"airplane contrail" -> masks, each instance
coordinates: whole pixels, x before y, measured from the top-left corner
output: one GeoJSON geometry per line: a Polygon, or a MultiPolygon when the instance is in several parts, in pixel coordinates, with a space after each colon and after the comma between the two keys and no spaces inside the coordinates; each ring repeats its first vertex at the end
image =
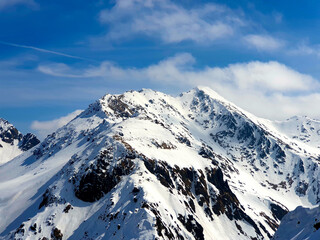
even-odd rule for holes
{"type": "Polygon", "coordinates": [[[1,44],[9,46],[23,48],[30,49],[41,52],[53,54],[70,58],[82,60],[88,61],[92,61],[97,62],[97,61],[92,59],[86,58],[81,57],[67,54],[59,52],[49,50],[35,47],[31,46],[18,44],[2,41],[0,41],[0,45],[1,44]]]}

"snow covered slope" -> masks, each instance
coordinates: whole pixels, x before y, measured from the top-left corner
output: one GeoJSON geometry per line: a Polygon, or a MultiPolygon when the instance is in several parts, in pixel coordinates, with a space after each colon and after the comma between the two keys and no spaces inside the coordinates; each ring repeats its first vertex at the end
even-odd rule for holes
{"type": "Polygon", "coordinates": [[[293,211],[288,213],[283,219],[278,230],[277,231],[273,239],[276,240],[306,240],[304,239],[313,240],[320,240],[320,206],[311,209],[309,208],[298,207],[293,211]]]}
{"type": "Polygon", "coordinates": [[[285,121],[276,121],[273,123],[276,128],[290,138],[303,142],[311,146],[318,148],[320,148],[320,120],[314,119],[312,119],[306,116],[296,116],[291,118],[290,118],[285,121]]]}
{"type": "Polygon", "coordinates": [[[26,152],[0,168],[0,208],[0,216],[6,216],[0,223],[0,239],[145,239],[270,239],[276,230],[283,216],[300,205],[310,207],[320,203],[319,177],[319,160],[320,152],[318,148],[287,136],[285,132],[279,132],[273,122],[255,117],[225,100],[209,88],[200,87],[175,97],[151,90],[133,91],[118,95],[106,95],[65,126],[50,135],[32,151],[26,152]]]}
{"type": "Polygon", "coordinates": [[[36,137],[36,136],[30,133],[29,133],[25,135],[21,134],[15,127],[6,120],[0,118],[0,165],[5,163],[9,161],[23,152],[28,150],[36,145],[40,142],[36,137]]]}

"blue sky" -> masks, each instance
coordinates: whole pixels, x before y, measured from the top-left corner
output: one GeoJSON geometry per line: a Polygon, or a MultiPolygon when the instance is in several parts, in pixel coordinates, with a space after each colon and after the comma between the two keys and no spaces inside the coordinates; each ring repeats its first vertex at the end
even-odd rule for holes
{"type": "Polygon", "coordinates": [[[293,115],[308,115],[312,117],[320,117],[320,109],[315,103],[320,100],[320,36],[317,31],[320,27],[320,1],[289,1],[285,0],[255,1],[234,0],[224,1],[182,1],[154,0],[76,1],[0,0],[0,117],[6,118],[24,132],[30,131],[41,134],[52,129],[66,121],[65,116],[72,117],[75,110],[82,109],[106,93],[120,93],[132,89],[151,88],[171,94],[176,94],[198,85],[206,85],[243,108],[259,116],[271,119],[283,119],[293,115]]]}

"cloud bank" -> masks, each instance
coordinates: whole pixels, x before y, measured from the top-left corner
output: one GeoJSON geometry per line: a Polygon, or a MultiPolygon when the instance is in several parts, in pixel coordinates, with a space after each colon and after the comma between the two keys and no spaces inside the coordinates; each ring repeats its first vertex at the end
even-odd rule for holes
{"type": "Polygon", "coordinates": [[[144,35],[158,39],[166,43],[177,43],[186,40],[203,43],[225,37],[233,34],[235,29],[245,24],[240,12],[236,12],[223,5],[213,4],[206,4],[199,7],[189,9],[181,6],[168,0],[117,0],[115,4],[112,8],[101,11],[100,16],[100,22],[109,26],[108,32],[106,36],[107,39],[121,39],[129,37],[133,35],[144,35]]]}
{"type": "Polygon", "coordinates": [[[49,121],[33,121],[31,125],[31,129],[35,131],[36,131],[36,135],[42,140],[48,135],[52,133],[69,122],[83,111],[81,110],[77,110],[65,116],[49,121]]]}
{"type": "MultiPolygon", "coordinates": [[[[119,40],[129,40],[141,36],[146,36],[161,41],[166,44],[179,43],[185,41],[191,41],[197,44],[210,44],[219,40],[231,40],[237,42],[239,38],[244,40],[239,42],[246,47],[253,48],[263,51],[274,51],[285,47],[285,41],[277,38],[268,34],[259,34],[259,32],[265,32],[264,28],[248,16],[240,9],[231,9],[225,5],[214,3],[201,4],[195,7],[182,6],[169,0],[150,0],[146,1],[140,0],[116,0],[112,8],[100,11],[99,19],[101,23],[107,26],[107,33],[104,40],[114,41],[119,40]]],[[[273,21],[280,24],[282,20],[282,15],[276,12],[273,17],[267,17],[260,13],[260,17],[264,17],[264,20],[273,21]]]]}
{"type": "Polygon", "coordinates": [[[281,63],[274,61],[265,62],[255,61],[245,63],[231,64],[225,67],[205,67],[201,69],[195,68],[196,59],[188,53],[182,53],[144,68],[123,68],[110,62],[104,62],[97,66],[88,68],[83,70],[70,68],[68,65],[54,64],[39,66],[38,70],[43,73],[61,77],[86,78],[100,78],[106,81],[121,81],[142,82],[147,81],[156,83],[161,85],[170,86],[182,89],[192,88],[198,85],[205,85],[210,87],[229,100],[258,116],[270,119],[281,119],[297,115],[308,115],[312,117],[320,117],[320,111],[315,111],[314,104],[320,101],[320,96],[319,92],[320,86],[319,82],[311,76],[306,74],[300,73],[281,63]]]}

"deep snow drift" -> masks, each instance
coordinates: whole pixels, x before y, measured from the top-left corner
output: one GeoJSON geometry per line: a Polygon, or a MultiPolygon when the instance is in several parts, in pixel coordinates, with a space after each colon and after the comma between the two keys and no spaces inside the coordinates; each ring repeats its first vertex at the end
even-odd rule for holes
{"type": "Polygon", "coordinates": [[[200,87],[175,97],[151,90],[133,91],[118,95],[105,95],[68,124],[47,137],[41,144],[0,167],[0,216],[5,216],[0,222],[0,239],[193,239],[270,239],[278,227],[283,215],[301,205],[309,208],[320,203],[319,180],[319,126],[316,120],[300,118],[294,121],[273,122],[255,117],[225,100],[210,89],[200,87]]]}

